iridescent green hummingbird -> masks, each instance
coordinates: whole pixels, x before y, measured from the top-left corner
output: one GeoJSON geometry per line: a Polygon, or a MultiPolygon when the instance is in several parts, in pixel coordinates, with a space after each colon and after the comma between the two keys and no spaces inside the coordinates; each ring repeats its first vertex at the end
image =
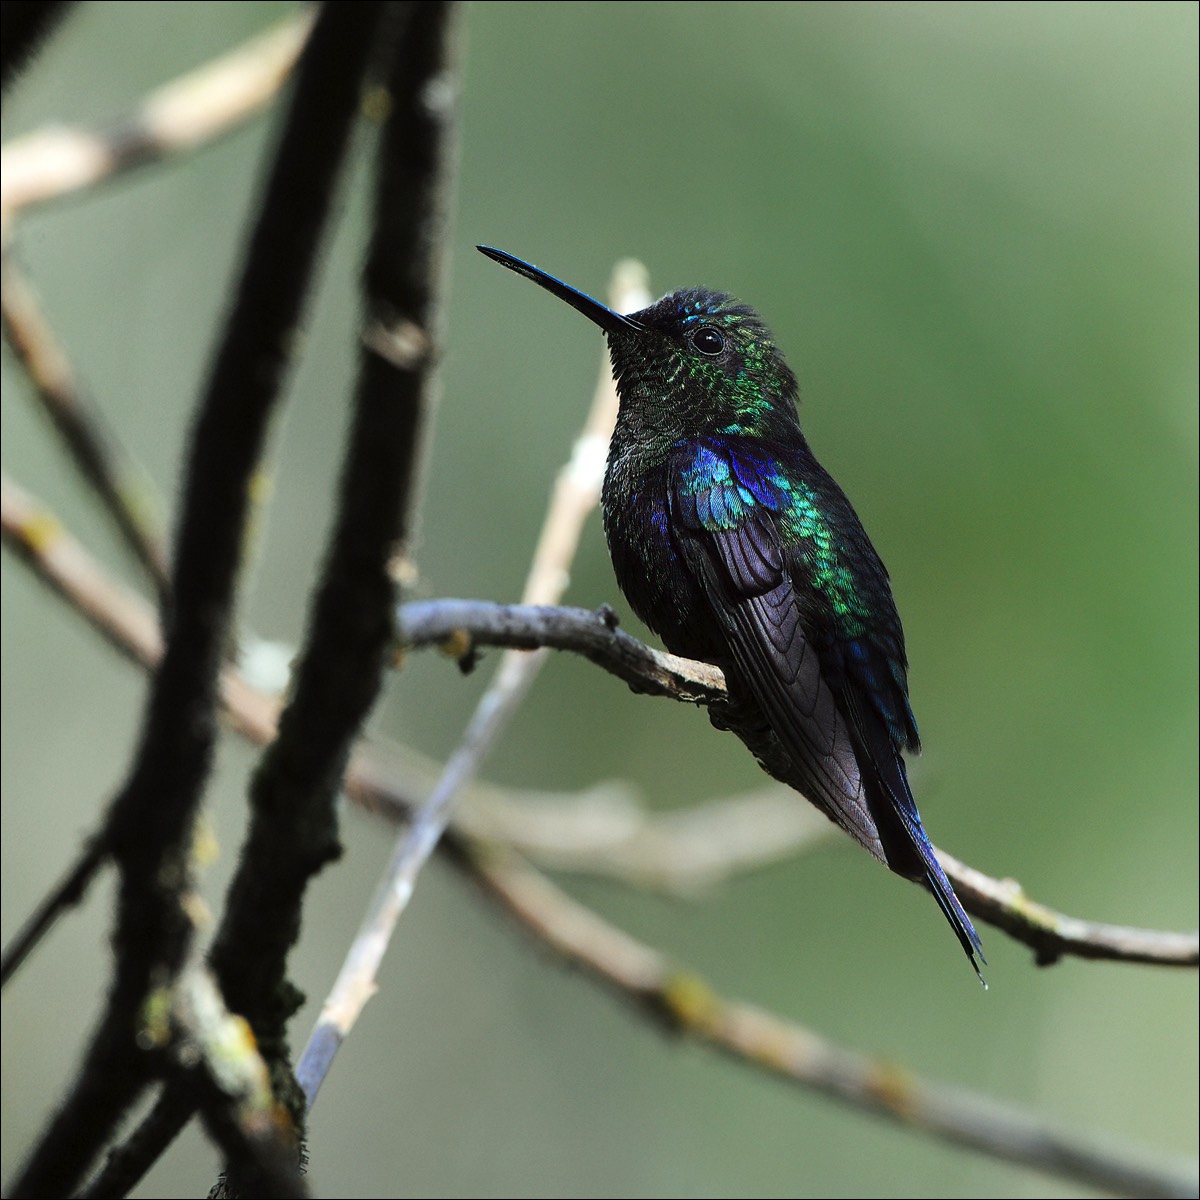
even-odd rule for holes
{"type": "Polygon", "coordinates": [[[795,788],[890,869],[929,888],[976,971],[983,958],[980,940],[935,855],[909,786],[902,752],[921,749],[909,699],[905,644],[886,570],[849,501],[813,455],[798,423],[796,379],[759,314],[728,295],[703,289],[678,289],[637,313],[622,315],[526,262],[482,245],[482,253],[549,290],[605,330],[620,402],[602,490],[603,522],[617,580],[633,609],[674,654],[717,664],[725,674],[730,699],[710,711],[714,725],[737,733],[771,775],[795,788]]]}

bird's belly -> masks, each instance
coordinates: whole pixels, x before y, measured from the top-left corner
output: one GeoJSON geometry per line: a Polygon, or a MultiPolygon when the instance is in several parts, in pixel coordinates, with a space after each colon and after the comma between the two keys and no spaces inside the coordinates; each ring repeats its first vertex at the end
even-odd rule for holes
{"type": "Polygon", "coordinates": [[[643,495],[632,497],[623,507],[605,506],[605,529],[617,582],[637,616],[661,638],[668,651],[682,656],[720,664],[727,656],[727,647],[713,618],[706,598],[679,553],[668,524],[665,500],[643,495]]]}

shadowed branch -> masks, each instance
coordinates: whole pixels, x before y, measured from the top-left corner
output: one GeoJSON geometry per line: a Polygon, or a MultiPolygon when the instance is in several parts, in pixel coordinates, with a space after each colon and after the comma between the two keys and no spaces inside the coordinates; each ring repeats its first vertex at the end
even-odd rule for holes
{"type": "Polygon", "coordinates": [[[442,249],[447,239],[449,178],[454,162],[458,86],[454,63],[459,5],[428,2],[396,8],[401,28],[388,31],[396,43],[387,82],[391,104],[378,151],[376,221],[364,277],[367,313],[353,428],[343,468],[338,513],[291,701],[282,714],[279,731],[256,775],[252,793],[252,825],[242,863],[230,891],[226,919],[213,947],[213,962],[231,1005],[249,1016],[256,1031],[286,1056],[285,1028],[274,995],[283,984],[286,956],[298,932],[301,901],[309,876],[339,853],[335,804],[351,742],[379,692],[391,644],[393,584],[388,568],[412,530],[424,429],[431,412],[441,325],[442,249]]]}
{"type": "Polygon", "coordinates": [[[55,26],[73,5],[63,0],[9,0],[3,7],[3,35],[0,50],[0,89],[6,90],[35,53],[42,42],[49,37],[55,26]]]}
{"type": "Polygon", "coordinates": [[[157,1068],[157,1059],[140,1048],[137,1035],[149,991],[174,978],[184,962],[193,933],[183,901],[190,875],[189,850],[193,822],[211,760],[220,667],[239,568],[251,474],[259,461],[270,416],[275,407],[357,105],[360,79],[371,47],[379,11],[375,6],[331,6],[324,9],[298,75],[297,86],[254,228],[233,308],[204,393],[190,447],[172,576],[165,649],[148,696],[140,742],[126,782],[113,803],[101,838],[119,870],[114,977],[108,1001],[75,1083],[12,1187],[15,1194],[67,1194],[75,1189],[92,1159],[157,1068]]]}

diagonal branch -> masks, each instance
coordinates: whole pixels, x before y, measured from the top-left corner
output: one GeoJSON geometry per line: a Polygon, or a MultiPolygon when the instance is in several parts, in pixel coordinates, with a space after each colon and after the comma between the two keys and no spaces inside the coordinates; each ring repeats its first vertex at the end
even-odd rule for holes
{"type": "Polygon", "coordinates": [[[755,791],[695,802],[681,809],[658,811],[634,800],[627,789],[611,782],[580,795],[528,800],[507,793],[477,795],[474,788],[454,821],[456,828],[476,841],[503,843],[546,869],[618,879],[642,891],[655,891],[671,897],[690,898],[732,876],[795,857],[834,833],[834,826],[796,792],[781,785],[768,785],[755,791]]]}
{"type": "Polygon", "coordinates": [[[96,129],[52,127],[36,130],[7,142],[0,154],[0,219],[6,228],[21,210],[95,185],[125,171],[157,161],[166,155],[196,147],[225,133],[263,108],[277,93],[297,61],[312,27],[314,9],[293,15],[227,53],[174,80],[145,97],[134,110],[96,129]]]}
{"type": "Polygon", "coordinates": [[[72,365],[43,312],[32,286],[7,252],[0,263],[4,333],[36,391],[40,403],[53,422],[82,476],[92,487],[123,540],[147,574],[164,604],[168,593],[168,568],[153,490],[147,474],[110,427],[103,412],[79,385],[72,365]]]}
{"type": "MultiPolygon", "coordinates": [[[[311,1106],[336,1053],[375,989],[375,978],[394,929],[415,888],[418,875],[437,846],[452,817],[459,792],[474,775],[546,660],[545,650],[530,655],[506,654],[493,680],[478,705],[456,751],[449,760],[431,794],[415,811],[410,827],[398,838],[384,877],[350,949],[296,1070],[311,1106]]],[[[606,449],[616,412],[616,391],[604,372],[588,418],[568,463],[559,475],[525,586],[526,601],[555,601],[566,588],[570,567],[586,517],[598,503],[606,449]]],[[[617,303],[641,307],[642,271],[623,290],[638,291],[637,299],[624,295],[617,303]]]]}
{"type": "Polygon", "coordinates": [[[720,996],[702,980],[576,902],[512,853],[475,850],[455,837],[451,846],[471,872],[517,921],[562,956],[685,1035],[773,1075],[957,1145],[1121,1195],[1143,1197],[1195,1197],[1195,1177],[1138,1162],[1129,1152],[1091,1143],[1026,1112],[962,1088],[921,1080],[906,1070],[833,1043],[817,1033],[751,1005],[720,996]]]}
{"type": "MultiPolygon", "coordinates": [[[[246,1017],[271,1071],[275,1094],[285,1103],[299,1129],[306,1104],[291,1071],[286,1031],[299,995],[287,978],[287,960],[300,931],[304,898],[311,879],[340,853],[336,802],[352,741],[379,692],[392,639],[393,584],[388,567],[411,530],[423,432],[432,403],[442,310],[441,248],[446,244],[456,116],[454,64],[458,6],[429,3],[390,6],[373,67],[389,77],[391,107],[378,147],[376,220],[365,274],[366,324],[352,428],[343,463],[338,509],[289,702],[252,782],[250,826],[210,958],[229,1007],[246,1017]]],[[[190,1116],[192,1110],[166,1095],[138,1135],[135,1146],[92,1186],[99,1193],[137,1178],[190,1116]]],[[[230,1166],[237,1190],[248,1187],[230,1166]]]]}
{"type": "MultiPolygon", "coordinates": [[[[0,222],[3,226],[3,318],[5,335],[85,480],[93,487],[121,535],[166,602],[168,567],[158,515],[161,508],[147,475],[108,424],[104,414],[82,388],[69,359],[44,314],[31,284],[14,262],[10,247],[15,219],[22,209],[66,192],[94,185],[116,173],[215,138],[259,111],[277,94],[302,50],[312,26],[313,11],[298,13],[238,47],[148,95],[132,113],[96,130],[43,129],[8,142],[0,153],[0,222]]],[[[25,7],[50,11],[63,5],[39,4],[25,7]]]]}
{"type": "MultiPolygon", "coordinates": [[[[186,1096],[197,1109],[214,1143],[221,1148],[229,1165],[229,1176],[236,1178],[246,1196],[291,1196],[307,1194],[301,1175],[296,1130],[286,1109],[278,1103],[268,1068],[246,1019],[229,1011],[212,976],[202,963],[193,961],[184,968],[172,990],[169,1014],[173,1069],[168,1075],[168,1088],[186,1096]]],[[[108,1189],[102,1195],[118,1194],[108,1189]]]]}
{"type": "Polygon", "coordinates": [[[290,702],[283,711],[277,737],[264,756],[252,786],[252,823],[211,958],[230,1006],[248,1017],[258,1038],[269,1045],[281,1070],[287,1070],[286,1017],[276,994],[285,987],[287,954],[299,932],[303,895],[311,876],[340,854],[336,812],[338,793],[353,740],[379,692],[392,642],[394,588],[388,567],[412,528],[424,428],[430,414],[442,315],[441,247],[447,243],[449,176],[453,169],[457,110],[455,64],[459,5],[430,2],[392,8],[402,19],[388,73],[393,106],[379,144],[376,223],[365,274],[367,321],[351,436],[343,465],[338,512],[290,702]],[[429,104],[431,94],[445,97],[445,103],[429,104]]]}

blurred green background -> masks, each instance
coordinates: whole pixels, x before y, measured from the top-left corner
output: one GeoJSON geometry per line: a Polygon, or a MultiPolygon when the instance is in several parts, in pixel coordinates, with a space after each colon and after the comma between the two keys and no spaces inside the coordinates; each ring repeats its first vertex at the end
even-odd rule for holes
{"type": "MultiPolygon", "coordinates": [[[[470,8],[445,386],[428,465],[418,593],[516,599],[550,488],[589,401],[602,346],[594,328],[470,249],[486,240],[602,294],[612,261],[632,253],[649,265],[656,292],[695,282],[735,292],[764,312],[801,379],[805,427],[818,454],[851,496],[892,574],[912,660],[913,699],[927,749],[912,774],[934,840],[990,874],[1016,876],[1034,897],[1078,916],[1164,928],[1194,927],[1197,914],[1196,6],[1192,4],[482,4],[470,8]]],[[[318,1195],[1075,1196],[1079,1189],[916,1137],[663,1035],[517,933],[456,874],[436,862],[424,878],[382,973],[381,989],[339,1058],[313,1115],[311,1181],[318,1195]]],[[[991,991],[980,990],[929,897],[889,875],[843,838],[683,904],[571,879],[571,891],[732,993],[927,1076],[975,1088],[1156,1157],[1196,1155],[1197,974],[1071,962],[1043,971],[1000,933],[984,927],[991,991]]],[[[83,376],[172,500],[182,444],[274,122],[269,116],[212,147],[30,215],[16,244],[83,376]]],[[[5,940],[66,863],[125,769],[145,683],[5,555],[3,562],[3,924],[5,940]]],[[[241,612],[261,636],[296,641],[327,526],[352,374],[370,142],[365,126],[286,414],[276,431],[274,496],[241,612]]],[[[618,774],[663,808],[757,787],[765,780],[741,745],[691,709],[637,697],[593,667],[554,658],[486,771],[498,783],[569,790],[618,774]]],[[[286,4],[84,5],[4,105],[5,138],[51,121],[95,122],[287,12],[286,4]]],[[[104,992],[109,884],[63,925],[4,994],[3,1173],[11,1174],[71,1072],[104,992]]],[[[293,1028],[301,1045],[387,856],[390,835],[348,811],[345,858],[314,887],[294,976],[311,1000],[293,1028]]],[[[114,568],[137,578],[60,455],[4,351],[3,461],[114,568]]],[[[432,654],[392,679],[373,728],[437,756],[452,750],[496,656],[469,680],[432,654]]],[[[205,886],[216,903],[237,849],[250,751],[229,739],[210,796],[222,853],[205,886]]],[[[194,1196],[208,1187],[217,1160],[193,1131],[137,1194],[194,1196]]],[[[582,546],[568,601],[623,608],[596,519],[582,546]]]]}

